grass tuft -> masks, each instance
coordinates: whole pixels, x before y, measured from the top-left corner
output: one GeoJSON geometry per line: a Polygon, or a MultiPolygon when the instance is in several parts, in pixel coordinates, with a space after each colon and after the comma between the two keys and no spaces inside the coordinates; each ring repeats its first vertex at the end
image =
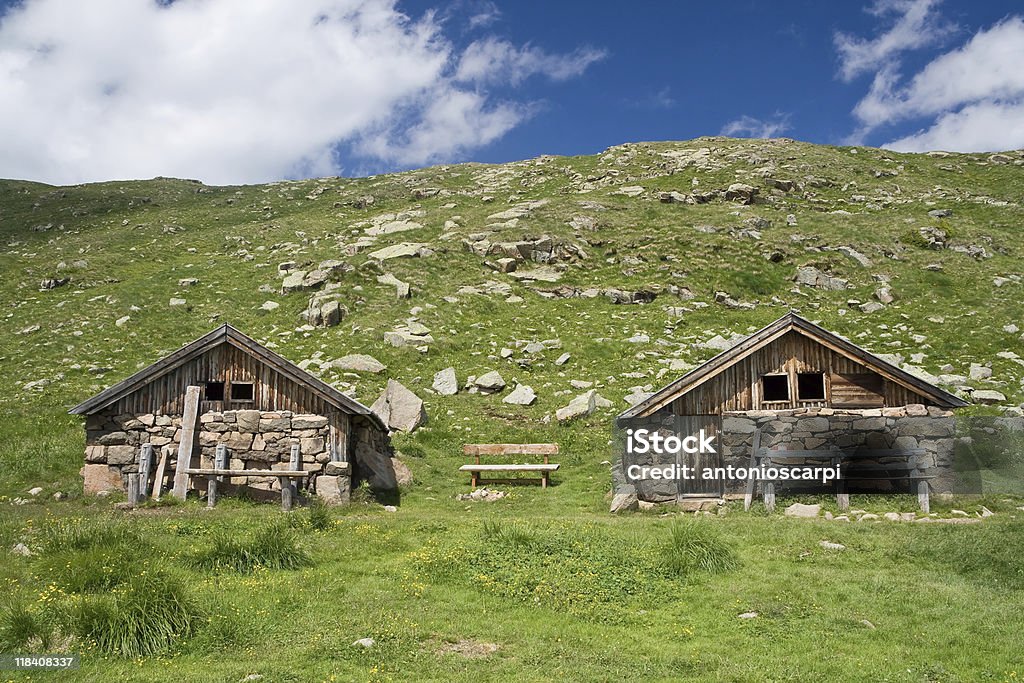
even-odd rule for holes
{"type": "Polygon", "coordinates": [[[736,553],[711,525],[694,520],[686,520],[675,523],[670,527],[667,540],[661,549],[662,559],[667,570],[672,574],[679,576],[688,576],[696,572],[704,572],[710,574],[717,574],[737,568],[740,563],[736,553]]]}
{"type": "Polygon", "coordinates": [[[296,569],[313,565],[308,553],[297,545],[293,532],[282,524],[274,524],[258,530],[249,538],[239,538],[233,534],[222,532],[215,533],[210,545],[190,557],[189,564],[196,568],[217,571],[229,570],[247,574],[260,569],[296,569]]]}

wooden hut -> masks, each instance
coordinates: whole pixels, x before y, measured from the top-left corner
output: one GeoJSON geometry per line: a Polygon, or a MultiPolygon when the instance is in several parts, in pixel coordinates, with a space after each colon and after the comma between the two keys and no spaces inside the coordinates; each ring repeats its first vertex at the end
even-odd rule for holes
{"type": "MultiPolygon", "coordinates": [[[[189,445],[188,468],[210,468],[223,465],[232,470],[286,470],[295,465],[293,447],[297,447],[302,469],[309,472],[309,484],[332,503],[347,500],[352,474],[387,482],[391,451],[387,430],[376,413],[229,325],[225,324],[69,410],[86,417],[85,492],[124,488],[127,475],[138,472],[141,452],[152,451],[154,477],[162,460],[167,473],[175,471],[181,445],[189,445]],[[215,463],[218,449],[227,463],[215,463]]],[[[279,486],[277,478],[236,476],[229,483],[268,491],[279,486]]],[[[147,491],[158,482],[144,484],[147,491]]]]}
{"type": "MultiPolygon", "coordinates": [[[[716,432],[722,447],[716,455],[694,458],[693,465],[747,464],[754,432],[767,432],[765,446],[799,447],[829,445],[848,447],[864,443],[876,446],[890,446],[901,436],[903,445],[913,443],[913,450],[931,449],[929,458],[922,458],[922,469],[946,466],[949,455],[928,438],[942,436],[950,429],[951,419],[941,427],[923,424],[929,419],[950,418],[951,410],[968,404],[964,400],[896,366],[796,314],[790,312],[618,415],[618,425],[634,424],[644,420],[665,425],[684,422],[689,430],[705,429],[716,432]]],[[[716,497],[731,493],[728,483],[720,481],[692,482],[639,482],[640,499],[663,501],[687,497],[716,497]]]]}

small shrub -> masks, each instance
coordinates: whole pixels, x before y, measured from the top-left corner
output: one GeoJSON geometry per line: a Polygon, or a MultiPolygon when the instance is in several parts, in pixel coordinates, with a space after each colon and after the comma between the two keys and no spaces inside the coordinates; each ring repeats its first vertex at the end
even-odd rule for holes
{"type": "Polygon", "coordinates": [[[723,540],[715,529],[708,524],[694,521],[674,523],[669,530],[669,537],[662,549],[662,558],[666,568],[670,573],[680,576],[687,576],[697,571],[715,574],[731,570],[739,566],[739,560],[732,548],[723,540]]]}
{"type": "Polygon", "coordinates": [[[190,564],[197,568],[217,571],[230,570],[242,573],[251,573],[258,568],[275,569],[295,569],[312,565],[311,559],[305,551],[297,546],[294,536],[290,529],[281,524],[274,524],[258,530],[251,538],[241,539],[232,534],[221,532],[214,534],[212,545],[196,553],[190,560],[190,564]]]}
{"type": "Polygon", "coordinates": [[[77,602],[71,609],[70,619],[73,630],[79,637],[95,644],[96,648],[103,653],[129,658],[145,657],[166,651],[179,640],[192,634],[199,617],[199,612],[180,579],[162,571],[141,573],[132,577],[109,594],[77,602]]]}
{"type": "Polygon", "coordinates": [[[529,526],[515,522],[507,524],[501,521],[485,520],[483,524],[483,535],[485,539],[496,541],[509,546],[528,547],[536,540],[537,532],[529,526]]]}

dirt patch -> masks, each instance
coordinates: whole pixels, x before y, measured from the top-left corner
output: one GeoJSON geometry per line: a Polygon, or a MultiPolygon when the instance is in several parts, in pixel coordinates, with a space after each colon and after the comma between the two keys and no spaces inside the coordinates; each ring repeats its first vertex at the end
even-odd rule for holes
{"type": "Polygon", "coordinates": [[[439,645],[435,651],[439,654],[456,654],[468,659],[477,659],[487,657],[500,649],[498,644],[492,643],[485,643],[469,639],[465,639],[452,643],[446,642],[439,645]]]}

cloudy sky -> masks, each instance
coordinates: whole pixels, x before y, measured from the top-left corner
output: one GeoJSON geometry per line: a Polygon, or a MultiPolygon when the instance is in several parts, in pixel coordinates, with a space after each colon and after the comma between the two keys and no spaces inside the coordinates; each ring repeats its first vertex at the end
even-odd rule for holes
{"type": "Polygon", "coordinates": [[[250,183],[285,178],[367,174],[456,161],[500,162],[546,154],[589,154],[622,142],[692,138],[700,135],[785,136],[821,143],[883,146],[898,150],[998,150],[1024,147],[1024,6],[1012,0],[877,0],[871,3],[806,0],[620,3],[568,0],[548,3],[489,0],[89,0],[0,0],[0,177],[29,179],[58,184],[162,176],[197,178],[212,184],[250,183]]]}

